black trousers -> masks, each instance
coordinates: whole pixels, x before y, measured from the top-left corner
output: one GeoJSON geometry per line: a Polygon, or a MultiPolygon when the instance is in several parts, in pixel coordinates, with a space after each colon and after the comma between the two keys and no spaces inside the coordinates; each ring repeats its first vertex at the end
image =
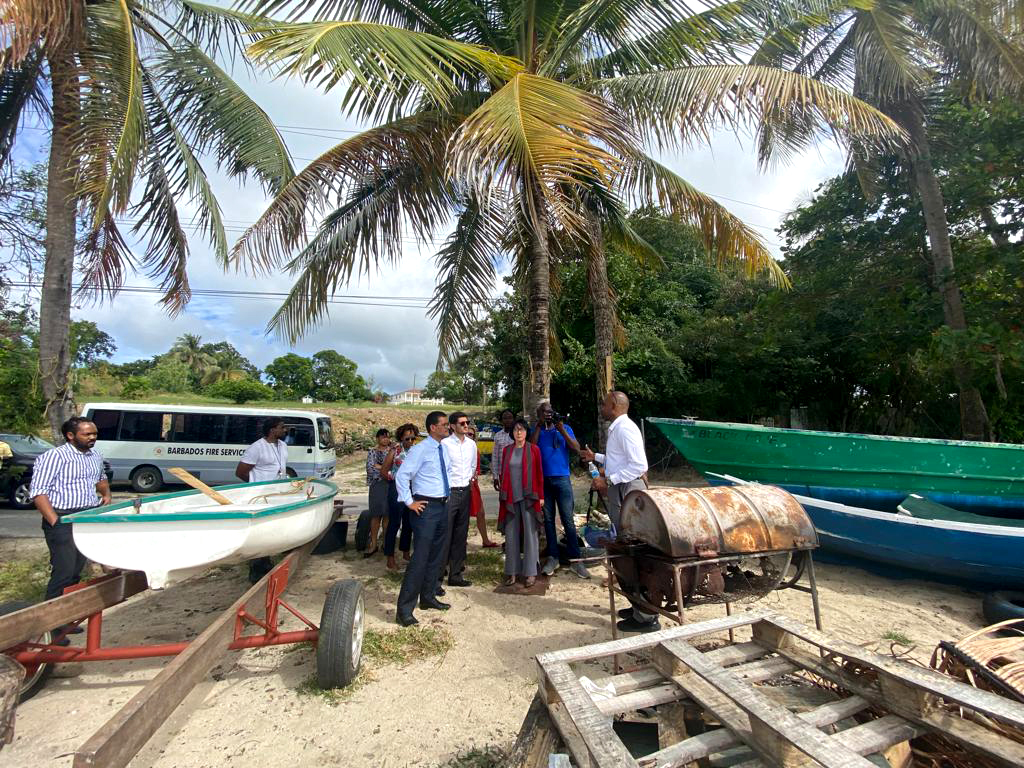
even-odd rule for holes
{"type": "Polygon", "coordinates": [[[437,501],[429,501],[421,513],[410,512],[413,535],[413,551],[411,559],[405,571],[397,603],[397,614],[401,617],[411,616],[417,605],[417,599],[428,600],[436,599],[436,587],[443,564],[445,541],[448,535],[447,516],[444,503],[437,501]]]}
{"type": "MultiPolygon", "coordinates": [[[[448,579],[462,577],[465,568],[471,501],[470,486],[451,488],[447,503],[446,510],[448,517],[449,534],[445,543],[445,552],[442,562],[448,566],[448,579]]],[[[444,576],[444,564],[438,578],[440,583],[444,576]]]]}
{"type": "MultiPolygon", "coordinates": [[[[51,525],[43,519],[42,528],[49,551],[51,572],[45,595],[47,600],[60,596],[65,588],[79,582],[81,573],[87,560],[77,548],[74,542],[71,524],[61,524],[51,525]]],[[[58,511],[59,517],[80,510],[58,511]]]]}

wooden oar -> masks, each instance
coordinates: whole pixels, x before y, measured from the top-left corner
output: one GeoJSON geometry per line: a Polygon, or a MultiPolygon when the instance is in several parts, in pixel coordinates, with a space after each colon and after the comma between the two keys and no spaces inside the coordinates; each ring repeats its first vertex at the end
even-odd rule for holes
{"type": "Polygon", "coordinates": [[[194,488],[223,505],[229,505],[233,503],[230,499],[216,491],[183,468],[172,467],[167,471],[188,485],[194,488]]]}

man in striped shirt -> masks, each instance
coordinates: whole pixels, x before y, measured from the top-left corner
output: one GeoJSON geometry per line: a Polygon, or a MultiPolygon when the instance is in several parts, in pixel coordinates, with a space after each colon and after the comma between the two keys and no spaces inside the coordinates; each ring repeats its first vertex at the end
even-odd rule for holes
{"type": "Polygon", "coordinates": [[[42,527],[50,555],[51,574],[46,593],[47,600],[60,596],[65,588],[78,582],[86,558],[77,550],[72,535],[72,525],[57,524],[60,517],[111,502],[109,485],[103,470],[103,459],[93,448],[97,438],[97,429],[94,423],[84,418],[74,417],[63,423],[61,430],[67,442],[38,456],[34,461],[30,491],[35,506],[42,516],[42,527]]]}

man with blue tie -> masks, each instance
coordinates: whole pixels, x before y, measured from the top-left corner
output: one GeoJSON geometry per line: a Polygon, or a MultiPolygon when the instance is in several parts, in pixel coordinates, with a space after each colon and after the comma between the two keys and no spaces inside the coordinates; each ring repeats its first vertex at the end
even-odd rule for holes
{"type": "Polygon", "coordinates": [[[413,446],[395,476],[399,501],[412,510],[413,554],[405,571],[397,605],[396,622],[403,627],[419,624],[413,613],[418,600],[420,609],[448,610],[451,606],[438,600],[436,590],[446,552],[445,544],[448,538],[448,517],[446,505],[450,490],[445,452],[441,442],[448,434],[448,418],[442,411],[433,411],[426,416],[428,438],[413,446]]]}

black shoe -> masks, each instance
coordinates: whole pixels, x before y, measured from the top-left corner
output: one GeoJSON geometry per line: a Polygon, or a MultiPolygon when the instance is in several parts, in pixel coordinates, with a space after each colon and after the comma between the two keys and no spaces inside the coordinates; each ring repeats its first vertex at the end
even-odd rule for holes
{"type": "Polygon", "coordinates": [[[440,586],[438,586],[434,595],[438,597],[445,596],[446,592],[444,588],[440,586]]]}
{"type": "Polygon", "coordinates": [[[617,615],[621,618],[625,619],[630,618],[634,615],[632,607],[627,607],[617,611],[617,615]]]}
{"type": "Polygon", "coordinates": [[[452,587],[468,587],[472,585],[472,582],[467,579],[463,577],[457,577],[448,579],[448,585],[452,587]]]}
{"type": "Polygon", "coordinates": [[[412,615],[406,616],[398,615],[396,618],[396,623],[403,627],[407,627],[419,624],[418,620],[412,615]]]}
{"type": "Polygon", "coordinates": [[[451,606],[448,604],[435,599],[429,601],[420,599],[419,604],[419,608],[425,610],[429,609],[440,610],[449,610],[451,606]]]}
{"type": "Polygon", "coordinates": [[[645,633],[660,630],[660,623],[657,618],[647,622],[641,622],[632,617],[618,621],[616,625],[618,629],[627,632],[634,632],[645,633]]]}
{"type": "Polygon", "coordinates": [[[73,624],[68,624],[61,627],[55,631],[59,633],[62,632],[69,635],[74,634],[80,634],[84,632],[83,628],[81,626],[73,624]]]}
{"type": "Polygon", "coordinates": [[[61,637],[58,640],[57,637],[60,633],[57,629],[53,632],[54,638],[51,642],[52,645],[65,646],[70,646],[70,639],[65,636],[61,637]]]}

